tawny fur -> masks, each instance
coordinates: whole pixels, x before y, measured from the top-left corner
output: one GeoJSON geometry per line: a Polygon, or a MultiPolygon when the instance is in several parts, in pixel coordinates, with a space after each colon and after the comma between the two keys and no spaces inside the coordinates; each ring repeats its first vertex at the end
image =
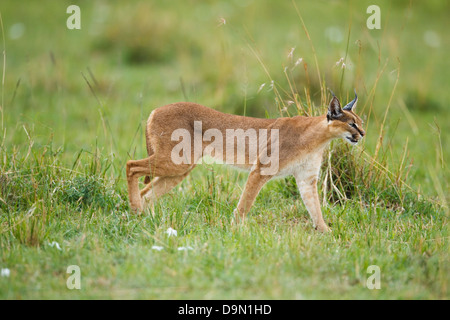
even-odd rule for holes
{"type": "MultiPolygon", "coordinates": [[[[226,159],[225,150],[227,146],[225,138],[227,129],[255,129],[259,136],[259,129],[268,129],[268,138],[272,129],[279,129],[279,159],[277,172],[269,175],[263,173],[264,166],[261,162],[260,148],[256,156],[249,154],[249,139],[246,139],[245,163],[236,165],[236,160],[231,164],[250,172],[248,179],[235,212],[235,218],[237,222],[243,221],[264,184],[274,177],[293,175],[299,188],[301,196],[317,230],[324,232],[329,230],[322,216],[317,189],[317,181],[324,151],[333,138],[343,138],[354,145],[365,135],[361,119],[351,110],[356,104],[357,98],[342,109],[337,98],[333,97],[328,108],[328,114],[316,117],[305,117],[301,116],[272,119],[263,119],[226,114],[201,105],[187,102],[171,104],[155,109],[147,120],[146,138],[148,158],[128,161],[126,167],[129,197],[131,208],[139,212],[147,206],[153,207],[155,201],[182,181],[196,165],[198,160],[195,156],[193,147],[189,164],[175,164],[171,159],[171,151],[180,142],[171,140],[172,131],[180,128],[188,130],[194,136],[194,121],[202,121],[202,134],[209,129],[219,129],[223,136],[223,150],[218,151],[223,153],[210,156],[226,159]],[[144,189],[140,191],[138,185],[138,177],[146,176],[144,189]]],[[[203,140],[202,151],[212,142],[203,140]]],[[[270,149],[270,142],[261,147],[270,149]]]]}

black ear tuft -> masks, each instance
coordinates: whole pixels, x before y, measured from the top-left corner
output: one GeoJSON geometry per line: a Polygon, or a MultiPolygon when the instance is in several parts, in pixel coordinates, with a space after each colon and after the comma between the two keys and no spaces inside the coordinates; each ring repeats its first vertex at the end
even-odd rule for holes
{"type": "Polygon", "coordinates": [[[358,98],[356,93],[356,89],[355,92],[355,98],[344,107],[343,110],[350,111],[354,108],[356,107],[357,102],[358,98]]]}
{"type": "Polygon", "coordinates": [[[340,103],[336,96],[333,96],[332,100],[330,102],[328,109],[327,117],[328,121],[340,118],[342,115],[342,111],[340,103]]]}
{"type": "Polygon", "coordinates": [[[332,97],[335,97],[335,95],[333,91],[329,88],[328,89],[332,95],[332,97]]]}

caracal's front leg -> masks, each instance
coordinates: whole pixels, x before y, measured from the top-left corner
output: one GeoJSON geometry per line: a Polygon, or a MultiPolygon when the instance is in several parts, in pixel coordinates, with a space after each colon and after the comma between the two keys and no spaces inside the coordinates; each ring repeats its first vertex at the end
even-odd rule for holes
{"type": "Polygon", "coordinates": [[[245,216],[248,212],[253,204],[259,192],[265,183],[272,177],[268,175],[262,175],[259,168],[258,168],[250,172],[249,176],[239,202],[237,208],[234,212],[234,216],[236,223],[243,222],[245,218],[245,216]]]}
{"type": "Polygon", "coordinates": [[[331,230],[325,223],[323,219],[320,204],[317,188],[317,177],[315,176],[305,180],[301,180],[296,177],[296,181],[303,201],[313,221],[314,228],[321,232],[327,232],[331,230]]]}

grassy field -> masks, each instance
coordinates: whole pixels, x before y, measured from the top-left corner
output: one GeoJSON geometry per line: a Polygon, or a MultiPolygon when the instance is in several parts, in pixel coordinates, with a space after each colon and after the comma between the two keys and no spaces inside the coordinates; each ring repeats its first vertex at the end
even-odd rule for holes
{"type": "Polygon", "coordinates": [[[71,30],[66,27],[68,1],[29,1],[21,7],[11,0],[0,2],[1,25],[0,196],[0,299],[448,299],[449,274],[448,213],[450,171],[448,150],[450,125],[447,119],[450,38],[446,35],[448,4],[444,2],[336,1],[76,1],[81,10],[81,30],[71,30]],[[194,101],[225,112],[270,118],[303,114],[321,114],[330,97],[328,87],[343,101],[351,100],[355,87],[359,96],[357,113],[365,119],[367,135],[363,143],[352,149],[341,141],[333,142],[324,162],[320,186],[323,215],[333,232],[324,235],[315,232],[292,179],[270,181],[262,190],[244,226],[233,226],[231,219],[248,174],[217,165],[202,165],[157,204],[155,217],[150,214],[138,216],[130,213],[125,176],[125,161],[145,157],[144,126],[150,112],[158,106],[177,101],[194,101]],[[368,30],[366,8],[373,3],[381,8],[381,30],[368,30]],[[68,266],[79,266],[81,289],[68,289],[68,266]],[[379,267],[381,289],[368,289],[371,277],[369,266],[379,267]],[[177,231],[177,236],[167,234],[169,227],[177,231]]]}

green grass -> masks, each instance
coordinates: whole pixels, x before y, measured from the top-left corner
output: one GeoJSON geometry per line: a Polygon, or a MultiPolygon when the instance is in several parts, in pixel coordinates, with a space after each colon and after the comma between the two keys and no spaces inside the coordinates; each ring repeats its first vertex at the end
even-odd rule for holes
{"type": "Polygon", "coordinates": [[[447,149],[450,127],[447,117],[449,59],[445,58],[450,46],[445,33],[447,4],[436,1],[420,3],[378,1],[382,11],[382,29],[370,31],[365,26],[369,1],[297,3],[298,13],[292,2],[251,1],[186,3],[111,2],[81,1],[82,30],[68,30],[65,26],[67,1],[42,1],[18,7],[14,1],[2,1],[0,9],[4,30],[5,67],[2,63],[0,161],[0,269],[9,268],[10,276],[0,278],[0,299],[89,299],[94,298],[181,299],[449,299],[448,201],[450,174],[447,149]],[[352,149],[338,141],[332,144],[331,157],[326,156],[321,176],[320,195],[325,220],[333,230],[328,235],[315,232],[292,179],[273,180],[263,188],[244,226],[237,227],[230,221],[248,174],[217,165],[202,165],[157,204],[155,216],[130,214],[124,168],[127,160],[145,157],[144,126],[149,113],[157,106],[188,99],[230,113],[272,117],[322,112],[327,87],[345,101],[356,87],[360,99],[357,112],[365,118],[367,135],[363,145],[352,149]],[[69,290],[66,285],[69,265],[81,267],[81,290],[69,290]],[[366,287],[369,265],[381,268],[381,290],[371,290],[366,287]],[[430,32],[439,38],[439,47],[430,47],[424,39],[430,32]],[[21,22],[25,33],[16,40],[11,34],[11,29],[21,22]],[[326,36],[332,32],[341,34],[340,43],[326,36]],[[177,237],[167,237],[167,228],[177,229],[177,237]],[[347,69],[335,65],[344,56],[347,69]],[[292,59],[287,55],[295,47],[292,59]],[[299,14],[311,40],[306,35],[299,14]],[[192,250],[177,250],[189,246],[192,250]]]}
{"type": "Polygon", "coordinates": [[[263,191],[245,225],[238,227],[231,224],[232,211],[237,203],[239,192],[233,182],[242,182],[242,175],[213,166],[210,173],[194,172],[195,180],[183,182],[176,194],[165,198],[158,204],[155,215],[133,216],[127,212],[126,194],[121,189],[103,182],[102,174],[86,173],[72,179],[73,172],[63,173],[56,167],[41,175],[40,167],[29,168],[29,172],[13,177],[8,185],[13,187],[27,177],[42,187],[38,191],[22,192],[29,197],[3,218],[1,243],[2,249],[2,268],[6,263],[11,271],[10,278],[1,278],[0,287],[3,298],[85,299],[90,298],[212,299],[225,298],[285,299],[344,298],[428,299],[446,297],[446,285],[448,281],[447,240],[442,234],[442,229],[448,227],[443,212],[431,210],[401,213],[377,206],[362,208],[358,202],[347,201],[344,206],[327,206],[323,209],[326,220],[332,225],[333,232],[329,234],[316,234],[299,197],[283,195],[276,186],[277,181],[271,182],[263,191]],[[66,281],[69,276],[66,272],[68,265],[80,266],[82,288],[78,290],[67,290],[66,281]],[[381,271],[381,290],[369,290],[366,286],[369,265],[378,265],[381,271]],[[178,231],[177,237],[169,237],[165,231],[170,227],[178,231]],[[55,241],[60,244],[61,250],[49,245],[55,241]],[[94,192],[83,192],[87,187],[96,187],[94,192]],[[164,247],[161,251],[152,250],[153,245],[164,247]],[[189,251],[179,251],[178,247],[192,247],[189,251]],[[34,204],[28,209],[27,201],[34,204]]]}

